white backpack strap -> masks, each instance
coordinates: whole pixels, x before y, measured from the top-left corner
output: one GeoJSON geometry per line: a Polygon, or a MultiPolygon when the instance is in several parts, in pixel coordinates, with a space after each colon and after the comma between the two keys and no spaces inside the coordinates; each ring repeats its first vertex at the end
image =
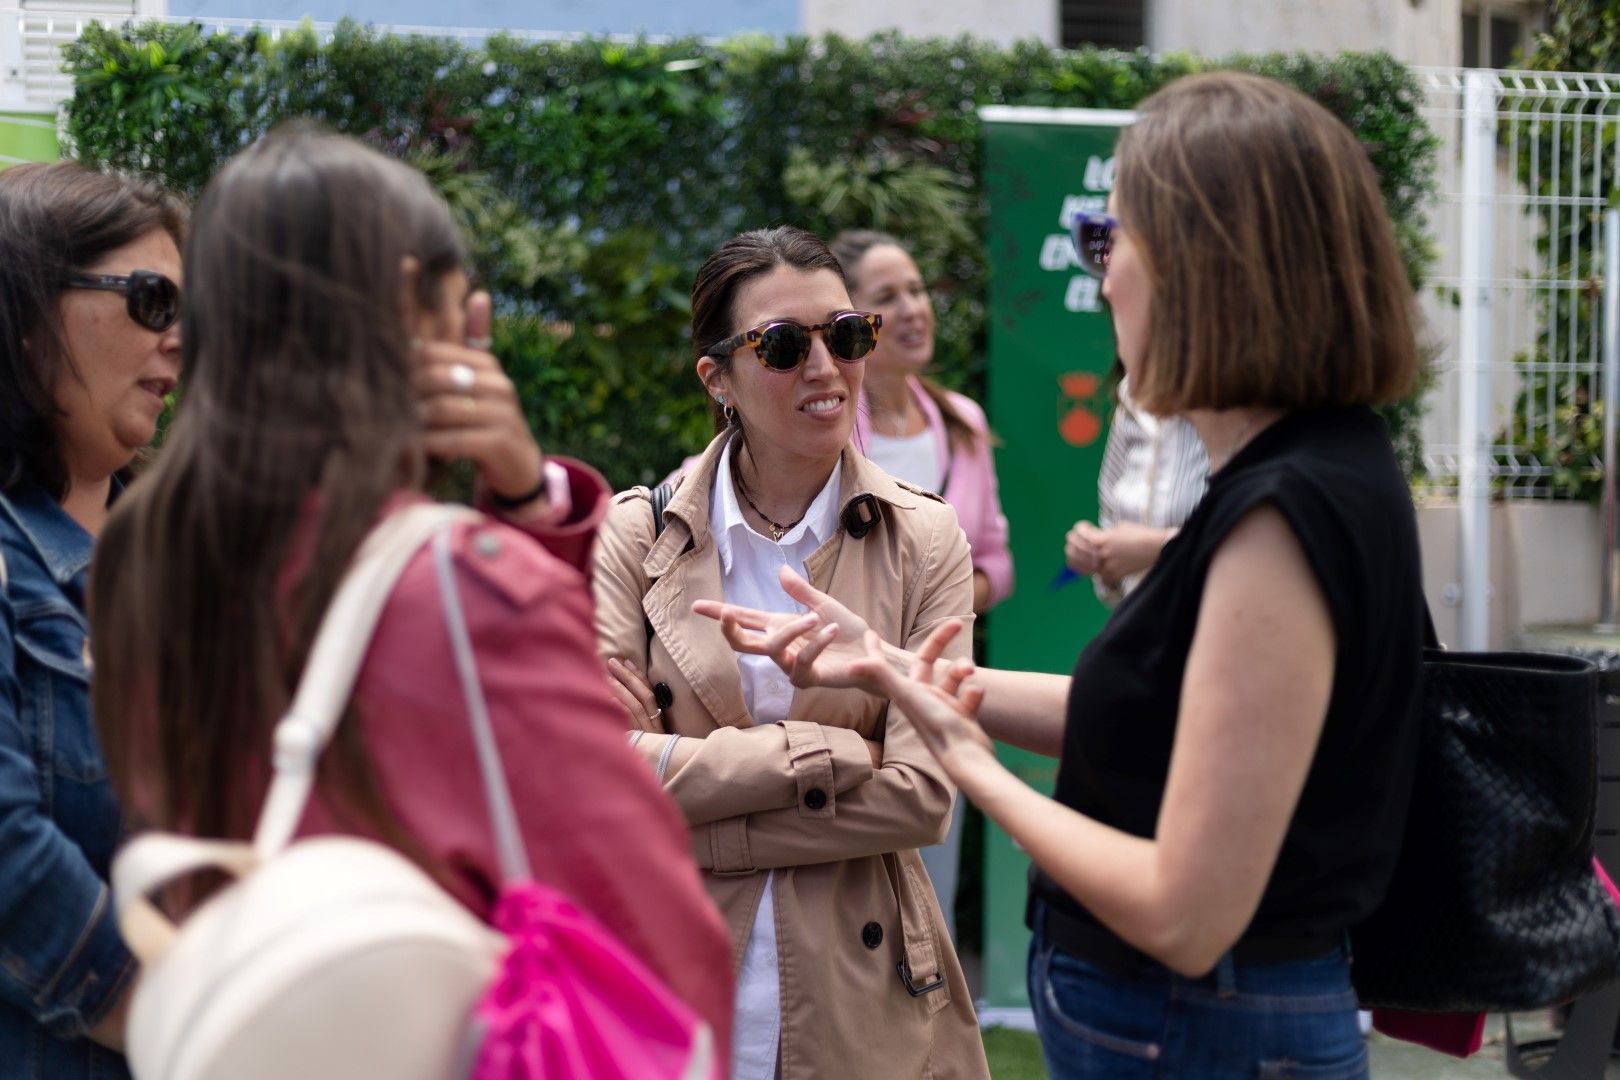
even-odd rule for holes
{"type": "Polygon", "coordinates": [[[368,535],[326,610],[289,710],[275,728],[273,744],[274,777],[255,832],[254,847],[261,859],[283,850],[296,831],[313,786],[317,760],[343,714],[377,622],[397,580],[418,550],[436,533],[457,519],[476,519],[479,515],[465,507],[420,503],[393,513],[368,535]]]}
{"type": "Polygon", "coordinates": [[[532,875],[511,795],[503,771],[498,748],[476,666],[476,661],[455,582],[448,535],[441,531],[433,539],[433,551],[446,622],[476,748],[503,879],[507,882],[530,880],[532,875]]]}
{"type": "Polygon", "coordinates": [[[151,901],[152,894],[177,879],[203,869],[218,869],[240,878],[259,865],[252,846],[241,842],[197,839],[162,833],[146,833],[121,848],[112,864],[111,885],[116,902],[120,931],[131,951],[144,966],[154,963],[167,951],[178,930],[151,901]]]}

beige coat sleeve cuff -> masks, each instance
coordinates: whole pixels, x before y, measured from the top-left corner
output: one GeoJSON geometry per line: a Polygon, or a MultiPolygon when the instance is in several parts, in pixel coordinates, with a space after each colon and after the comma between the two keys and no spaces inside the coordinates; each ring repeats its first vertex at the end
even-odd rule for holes
{"type": "Polygon", "coordinates": [[[720,728],[703,739],[648,733],[636,741],[636,749],[653,769],[663,762],[662,783],[692,826],[769,810],[794,810],[809,817],[833,816],[838,795],[871,779],[873,771],[864,740],[854,731],[801,721],[747,728],[720,728]]]}

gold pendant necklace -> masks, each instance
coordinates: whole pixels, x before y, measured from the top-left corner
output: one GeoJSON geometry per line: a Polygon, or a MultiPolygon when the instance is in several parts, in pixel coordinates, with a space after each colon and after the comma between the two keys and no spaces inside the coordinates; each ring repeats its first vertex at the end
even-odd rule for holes
{"type": "Polygon", "coordinates": [[[733,470],[733,476],[737,489],[749,507],[762,519],[767,523],[773,542],[780,542],[782,536],[802,521],[805,515],[801,513],[800,517],[792,522],[784,525],[776,522],[763,513],[751,498],[741,477],[740,466],[733,470]]]}

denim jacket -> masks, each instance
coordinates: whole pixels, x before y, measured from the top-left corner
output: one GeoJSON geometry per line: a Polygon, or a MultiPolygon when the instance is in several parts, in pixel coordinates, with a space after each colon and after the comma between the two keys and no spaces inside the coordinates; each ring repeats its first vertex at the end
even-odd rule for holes
{"type": "Polygon", "coordinates": [[[129,1076],[122,1058],[83,1037],[125,990],[136,968],[119,936],[107,881],[110,861],[121,836],[121,819],[92,723],[89,696],[89,655],[84,597],[93,539],[43,491],[27,483],[0,498],[0,549],[9,581],[0,593],[0,1080],[71,1080],[129,1076]]]}

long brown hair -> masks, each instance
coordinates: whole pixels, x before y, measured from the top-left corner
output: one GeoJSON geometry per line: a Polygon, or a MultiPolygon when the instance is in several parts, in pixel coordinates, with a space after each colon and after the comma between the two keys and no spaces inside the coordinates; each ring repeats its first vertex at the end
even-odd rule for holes
{"type": "Polygon", "coordinates": [[[17,165],[0,173],[0,386],[0,491],[10,491],[23,482],[34,483],[59,502],[67,495],[68,472],[62,451],[54,392],[61,379],[78,378],[61,323],[59,300],[69,274],[94,264],[104,256],[159,229],[183,246],[186,210],[176,197],[140,178],[91,171],[73,162],[17,165]]]}
{"type": "Polygon", "coordinates": [[[1160,414],[1241,406],[1305,409],[1333,404],[1375,404],[1401,397],[1410,387],[1416,365],[1412,295],[1369,157],[1345,125],[1305,95],[1270,79],[1222,71],[1182,78],[1146,99],[1118,142],[1117,210],[1153,285],[1148,337],[1140,371],[1130,374],[1131,397],[1148,410],[1160,414]]]}
{"type": "MultiPolygon", "coordinates": [[[[348,138],[298,128],[273,134],[233,159],[209,185],[197,207],[186,255],[188,290],[182,327],[184,400],[157,464],[120,500],[102,535],[92,577],[92,624],[97,656],[94,702],[100,736],[116,786],[153,823],[213,835],[244,836],[266,776],[271,729],[290,701],[319,620],[351,556],[391,495],[420,484],[424,474],[417,400],[411,386],[408,316],[414,305],[432,306],[443,274],[463,264],[463,249],[450,213],[421,174],[348,138]],[[414,298],[403,267],[408,257],[420,266],[414,298]]],[[[372,817],[380,805],[352,722],[339,728],[338,754],[322,757],[347,808],[372,817]]]]}
{"type": "MultiPolygon", "coordinates": [[[[910,255],[910,250],[897,238],[889,233],[871,229],[852,229],[839,232],[829,246],[841,265],[852,293],[860,288],[857,268],[864,257],[873,247],[892,246],[910,255]]],[[[924,375],[918,375],[919,383],[938,409],[945,425],[948,442],[951,446],[971,451],[977,448],[980,435],[959,412],[946,389],[934,380],[924,375]]]]}

